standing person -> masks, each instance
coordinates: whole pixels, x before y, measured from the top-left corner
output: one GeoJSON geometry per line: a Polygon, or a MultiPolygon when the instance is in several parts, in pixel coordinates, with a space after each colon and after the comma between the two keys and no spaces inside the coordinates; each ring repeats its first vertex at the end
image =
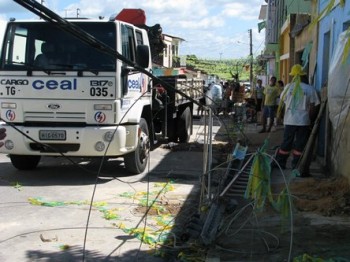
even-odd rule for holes
{"type": "Polygon", "coordinates": [[[230,101],[231,94],[232,92],[231,87],[228,82],[225,82],[223,89],[223,95],[222,108],[224,116],[227,116],[230,110],[230,101]]]}
{"type": "Polygon", "coordinates": [[[286,168],[286,163],[291,150],[293,155],[292,164],[293,170],[297,165],[309,137],[310,131],[310,125],[315,118],[317,113],[315,108],[320,102],[316,91],[312,86],[308,84],[308,80],[306,75],[302,70],[301,65],[297,64],[292,67],[290,74],[293,78],[291,84],[287,85],[281,95],[281,99],[285,106],[284,125],[285,125],[283,141],[278,150],[276,156],[276,160],[282,168],[286,168]]]}
{"type": "Polygon", "coordinates": [[[273,125],[276,107],[276,99],[279,95],[279,93],[278,89],[276,85],[276,81],[277,81],[276,77],[272,76],[269,81],[269,85],[264,88],[263,110],[262,121],[263,128],[259,132],[259,133],[270,132],[273,125]],[[266,128],[267,124],[268,124],[268,128],[267,130],[266,128]],[[270,123],[266,123],[268,122],[268,118],[270,123]]]}
{"type": "Polygon", "coordinates": [[[212,83],[209,88],[209,89],[206,93],[206,105],[207,105],[212,109],[214,114],[217,115],[219,114],[221,106],[222,100],[222,86],[219,84],[212,83]]]}
{"type": "Polygon", "coordinates": [[[257,122],[259,122],[261,121],[260,117],[262,108],[262,104],[264,96],[264,88],[262,85],[262,81],[263,80],[259,79],[257,81],[256,87],[255,87],[253,95],[255,100],[256,110],[255,109],[256,113],[257,122]]]}
{"type": "MultiPolygon", "coordinates": [[[[6,136],[6,129],[4,128],[0,128],[0,140],[3,140],[6,136]]],[[[0,142],[0,147],[1,147],[5,144],[3,142],[0,142]]]]}
{"type": "Polygon", "coordinates": [[[205,82],[203,79],[202,95],[202,96],[199,100],[200,105],[197,108],[197,115],[198,117],[200,113],[200,116],[203,116],[204,109],[206,105],[206,93],[209,88],[208,86],[205,86],[205,82]]]}

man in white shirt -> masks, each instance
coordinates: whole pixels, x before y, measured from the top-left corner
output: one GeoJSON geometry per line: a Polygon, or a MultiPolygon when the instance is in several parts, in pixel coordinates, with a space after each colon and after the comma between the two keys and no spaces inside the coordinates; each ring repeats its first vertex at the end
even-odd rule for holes
{"type": "Polygon", "coordinates": [[[306,75],[302,70],[301,65],[297,64],[292,67],[290,75],[294,76],[293,81],[285,87],[280,97],[285,106],[284,123],[285,127],[284,132],[283,141],[278,150],[276,156],[277,161],[282,168],[285,168],[288,157],[291,151],[293,156],[292,163],[292,169],[296,168],[309,137],[310,133],[310,125],[315,119],[317,113],[315,107],[320,104],[320,102],[316,90],[310,85],[308,85],[308,79],[306,75]]]}

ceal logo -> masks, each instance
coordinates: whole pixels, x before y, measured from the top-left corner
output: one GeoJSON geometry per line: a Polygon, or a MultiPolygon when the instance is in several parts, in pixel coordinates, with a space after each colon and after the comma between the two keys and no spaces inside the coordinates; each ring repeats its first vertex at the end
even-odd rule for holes
{"type": "Polygon", "coordinates": [[[33,81],[32,86],[33,88],[37,90],[41,90],[45,88],[48,90],[54,90],[58,89],[65,90],[77,90],[77,79],[69,80],[63,80],[59,81],[50,79],[51,80],[37,80],[33,81]]]}
{"type": "Polygon", "coordinates": [[[140,90],[140,84],[138,80],[139,79],[129,79],[128,82],[128,88],[131,89],[136,90],[140,90]]]}
{"type": "Polygon", "coordinates": [[[6,118],[10,121],[11,121],[15,120],[16,116],[15,112],[12,110],[7,110],[6,114],[6,118]]]}
{"type": "Polygon", "coordinates": [[[94,117],[95,121],[99,123],[103,123],[106,119],[106,117],[105,113],[101,112],[96,112],[94,117]]]}

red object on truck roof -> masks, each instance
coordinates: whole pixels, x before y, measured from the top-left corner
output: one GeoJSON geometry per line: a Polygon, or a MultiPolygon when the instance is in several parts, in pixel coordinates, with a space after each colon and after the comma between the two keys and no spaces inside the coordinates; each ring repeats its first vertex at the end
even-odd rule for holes
{"type": "Polygon", "coordinates": [[[146,16],[144,10],[140,9],[124,9],[116,16],[116,20],[118,20],[130,23],[136,25],[145,25],[146,23],[146,16]]]}

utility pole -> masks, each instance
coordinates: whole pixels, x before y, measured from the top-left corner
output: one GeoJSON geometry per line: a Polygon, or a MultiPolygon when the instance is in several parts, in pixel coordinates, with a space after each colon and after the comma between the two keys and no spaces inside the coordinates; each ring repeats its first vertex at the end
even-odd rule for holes
{"type": "Polygon", "coordinates": [[[253,55],[252,48],[253,50],[252,46],[253,48],[252,41],[252,29],[249,29],[248,32],[249,32],[250,46],[250,72],[249,79],[251,88],[253,84],[253,55]]]}

